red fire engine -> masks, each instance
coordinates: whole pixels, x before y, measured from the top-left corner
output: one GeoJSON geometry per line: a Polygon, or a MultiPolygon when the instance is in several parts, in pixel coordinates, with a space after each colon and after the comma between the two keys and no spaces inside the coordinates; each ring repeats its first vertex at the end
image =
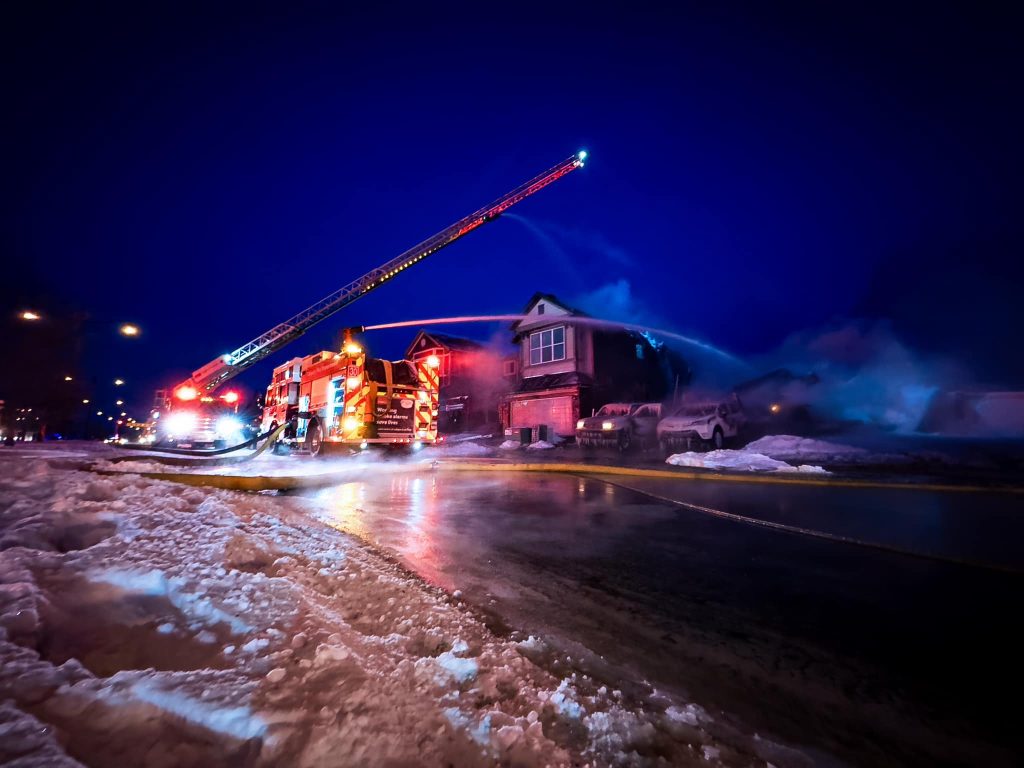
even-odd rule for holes
{"type": "Polygon", "coordinates": [[[287,420],[290,425],[281,439],[282,444],[315,456],[342,446],[368,447],[373,444],[408,445],[413,447],[438,441],[439,362],[436,358],[420,363],[404,360],[392,362],[367,356],[362,347],[348,337],[340,353],[322,351],[275,369],[275,380],[268,389],[268,398],[263,417],[263,429],[268,432],[287,420]],[[278,373],[283,373],[286,381],[278,382],[278,373]]]}
{"type": "MultiPolygon", "coordinates": [[[[582,151],[571,156],[546,172],[526,182],[492,203],[461,219],[445,229],[335,292],[232,352],[220,356],[193,372],[190,378],[172,389],[172,394],[158,410],[162,417],[175,412],[186,414],[175,420],[175,441],[195,442],[195,436],[188,430],[209,427],[195,406],[211,396],[218,386],[280,349],[326,318],[397,276],[402,272],[481,226],[496,219],[512,206],[584,165],[587,153],[582,151]]],[[[412,384],[412,378],[403,373],[407,361],[389,363],[390,369],[378,371],[383,380],[377,380],[379,361],[366,357],[360,364],[374,394],[375,409],[381,385],[387,401],[398,391],[430,391],[412,384]],[[398,377],[410,382],[398,384],[398,377]]],[[[340,424],[325,411],[324,415],[298,420],[300,427],[314,424],[323,430],[323,441],[335,436],[340,441],[355,440],[354,433],[345,433],[342,417],[340,424]]],[[[376,438],[369,436],[382,428],[374,412],[374,420],[363,422],[361,443],[376,438]]],[[[275,393],[275,405],[286,417],[289,402],[283,402],[280,393],[275,393]]],[[[292,400],[290,387],[294,382],[289,378],[284,394],[284,401],[292,400]]],[[[337,360],[351,360],[351,356],[343,354],[337,360]]],[[[160,418],[164,425],[171,426],[170,421],[160,418]]],[[[311,388],[308,395],[313,403],[313,392],[311,388]]],[[[318,373],[318,380],[328,376],[318,373]]]]}

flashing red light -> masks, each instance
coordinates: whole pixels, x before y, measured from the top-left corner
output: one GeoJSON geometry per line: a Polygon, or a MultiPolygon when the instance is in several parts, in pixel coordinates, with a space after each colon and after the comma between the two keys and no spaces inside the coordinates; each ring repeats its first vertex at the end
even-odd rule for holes
{"type": "Polygon", "coordinates": [[[438,368],[440,365],[440,358],[436,355],[432,354],[427,357],[426,361],[426,365],[431,368],[438,368]]]}
{"type": "Polygon", "coordinates": [[[239,394],[234,391],[229,391],[222,396],[223,400],[228,403],[236,403],[239,399],[239,394]]]}
{"type": "Polygon", "coordinates": [[[175,392],[175,396],[179,399],[185,401],[193,400],[199,395],[195,387],[185,385],[179,388],[175,392]]]}

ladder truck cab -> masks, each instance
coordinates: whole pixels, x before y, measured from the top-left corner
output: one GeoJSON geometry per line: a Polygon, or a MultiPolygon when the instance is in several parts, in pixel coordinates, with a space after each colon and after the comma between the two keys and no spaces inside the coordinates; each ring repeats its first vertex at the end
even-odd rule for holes
{"type": "MultiPolygon", "coordinates": [[[[294,423],[278,441],[293,450],[317,456],[342,447],[368,448],[372,444],[402,445],[414,448],[438,441],[439,361],[432,357],[421,363],[406,360],[390,361],[369,357],[360,345],[348,339],[339,353],[323,351],[302,359],[297,404],[289,419],[294,423]]],[[[280,411],[268,408],[264,416],[264,431],[271,428],[280,411]]]]}

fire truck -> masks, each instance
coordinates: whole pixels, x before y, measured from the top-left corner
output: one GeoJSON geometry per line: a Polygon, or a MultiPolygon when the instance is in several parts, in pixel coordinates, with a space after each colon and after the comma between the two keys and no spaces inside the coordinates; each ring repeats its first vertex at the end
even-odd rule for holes
{"type": "Polygon", "coordinates": [[[291,449],[317,456],[339,448],[367,448],[373,444],[404,445],[413,448],[438,441],[439,360],[435,357],[419,363],[407,360],[391,361],[369,357],[363,348],[348,336],[340,352],[322,351],[275,369],[275,379],[270,386],[263,418],[263,431],[271,431],[286,421],[289,425],[279,443],[291,449]]]}
{"type": "MultiPolygon", "coordinates": [[[[281,349],[314,326],[373,290],[394,279],[404,271],[483,225],[495,220],[509,208],[584,165],[588,153],[580,151],[545,172],[522,184],[490,204],[474,212],[267,331],[241,347],[218,357],[193,372],[189,378],[172,389],[157,412],[165,440],[182,446],[207,441],[211,425],[201,406],[216,404],[219,399],[214,393],[220,385],[281,349]]],[[[373,358],[362,358],[360,364],[352,363],[352,356],[342,351],[336,361],[346,360],[364,372],[346,379],[364,378],[373,392],[375,410],[379,398],[380,386],[384,386],[384,397],[389,403],[395,393],[431,391],[413,383],[416,378],[406,370],[408,362],[388,363],[389,368],[373,358]]],[[[294,439],[298,439],[298,430],[311,425],[322,430],[321,443],[333,436],[341,441],[354,440],[357,431],[361,437],[359,443],[382,439],[371,435],[380,433],[382,425],[374,411],[372,421],[363,421],[360,430],[346,432],[344,425],[348,415],[335,422],[332,408],[319,415],[307,410],[295,411],[312,414],[307,418],[299,418],[294,439]]],[[[311,363],[308,371],[303,369],[299,382],[288,377],[285,400],[292,400],[291,385],[298,384],[315,370],[328,370],[329,363],[324,357],[316,364],[311,363]]],[[[317,374],[317,379],[310,379],[309,404],[313,405],[312,381],[334,380],[334,374],[317,374]]],[[[289,405],[278,398],[274,405],[286,417],[289,405]]],[[[324,395],[329,386],[317,386],[317,397],[324,395]]],[[[301,393],[296,390],[294,406],[300,406],[301,393]]],[[[215,440],[218,421],[213,421],[212,427],[215,440]]],[[[414,414],[423,413],[416,407],[414,414]]]]}
{"type": "Polygon", "coordinates": [[[156,419],[153,425],[153,441],[157,446],[181,448],[220,448],[242,442],[245,430],[245,423],[238,415],[240,396],[238,392],[231,390],[214,397],[210,395],[201,395],[193,388],[180,388],[176,394],[181,406],[171,410],[165,410],[161,419],[160,403],[166,405],[166,395],[161,391],[157,392],[156,404],[153,413],[156,419]]]}

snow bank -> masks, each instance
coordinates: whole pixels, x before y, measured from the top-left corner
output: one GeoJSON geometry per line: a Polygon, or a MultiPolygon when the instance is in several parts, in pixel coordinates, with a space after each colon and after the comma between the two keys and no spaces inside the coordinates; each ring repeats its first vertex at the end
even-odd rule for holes
{"type": "Polygon", "coordinates": [[[462,457],[488,455],[491,451],[486,447],[470,441],[465,441],[436,448],[443,456],[462,457]]]}
{"type": "Polygon", "coordinates": [[[222,464],[215,461],[184,466],[158,461],[101,461],[92,465],[95,469],[136,474],[143,473],[175,473],[272,477],[289,476],[314,477],[329,475],[363,477],[369,472],[382,473],[403,471],[411,464],[422,463],[422,456],[383,460],[380,455],[373,452],[361,452],[351,455],[312,460],[305,456],[277,455],[266,453],[248,461],[222,464]]]}
{"type": "Polygon", "coordinates": [[[799,461],[821,463],[848,463],[861,462],[871,458],[871,454],[864,449],[847,445],[789,435],[768,435],[748,444],[743,450],[760,454],[784,461],[799,461]]]}
{"type": "Polygon", "coordinates": [[[517,440],[507,440],[500,444],[499,448],[503,450],[517,450],[522,447],[522,443],[517,440]]]}
{"type": "Polygon", "coordinates": [[[691,467],[718,470],[723,469],[748,472],[830,474],[820,466],[803,464],[794,466],[784,461],[778,460],[757,452],[743,450],[722,449],[704,453],[688,452],[671,455],[666,459],[666,463],[675,466],[691,467]]]}
{"type": "Polygon", "coordinates": [[[365,765],[545,766],[679,764],[714,737],[695,725],[683,739],[671,716],[624,703],[621,697],[583,674],[557,675],[529,660],[528,647],[494,635],[461,601],[424,585],[389,560],[309,515],[308,500],[194,488],[126,474],[104,477],[0,455],[0,762],[12,758],[25,765],[79,765],[66,754],[87,755],[89,764],[302,766],[365,765]]]}

